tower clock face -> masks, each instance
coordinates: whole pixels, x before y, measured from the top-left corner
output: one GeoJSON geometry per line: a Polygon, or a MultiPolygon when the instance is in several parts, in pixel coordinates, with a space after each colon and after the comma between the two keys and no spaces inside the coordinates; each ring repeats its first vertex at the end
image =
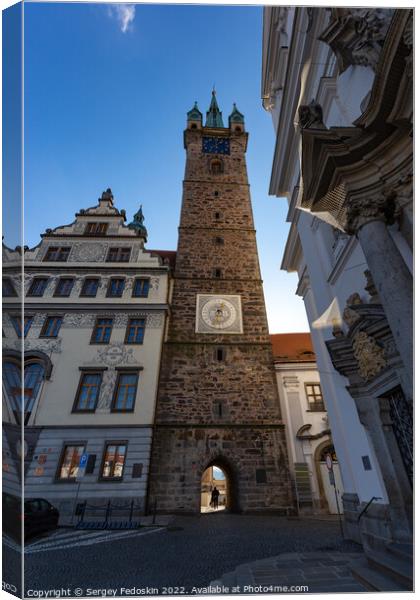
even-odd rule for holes
{"type": "Polygon", "coordinates": [[[216,299],[218,298],[207,301],[204,305],[201,311],[202,318],[207,325],[216,329],[224,329],[231,326],[234,322],[236,318],[236,310],[232,303],[224,299],[216,299]]]}
{"type": "Polygon", "coordinates": [[[206,136],[208,137],[203,137],[202,142],[202,147],[203,153],[222,154],[230,154],[230,142],[228,138],[224,138],[212,137],[206,136]]]}
{"type": "Polygon", "coordinates": [[[242,320],[240,296],[214,295],[203,295],[199,294],[197,298],[196,333],[219,333],[242,334],[242,320]]]}

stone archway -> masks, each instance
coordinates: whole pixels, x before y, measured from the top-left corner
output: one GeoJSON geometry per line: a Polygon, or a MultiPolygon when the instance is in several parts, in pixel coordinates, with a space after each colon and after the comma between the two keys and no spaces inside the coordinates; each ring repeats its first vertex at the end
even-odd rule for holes
{"type": "Polygon", "coordinates": [[[220,505],[230,512],[238,512],[239,508],[236,479],[235,471],[225,457],[217,456],[206,463],[205,467],[201,470],[200,489],[200,513],[213,512],[205,509],[209,507],[211,490],[215,483],[220,492],[220,505]],[[215,475],[216,470],[222,474],[218,479],[215,475]]]}

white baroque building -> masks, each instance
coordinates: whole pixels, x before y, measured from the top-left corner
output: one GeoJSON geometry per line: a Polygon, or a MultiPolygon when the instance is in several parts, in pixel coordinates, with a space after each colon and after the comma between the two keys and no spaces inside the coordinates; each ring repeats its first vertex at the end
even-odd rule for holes
{"type": "MultiPolygon", "coordinates": [[[[173,255],[169,252],[149,251],[144,248],[147,236],[141,209],[127,226],[125,211],[115,208],[112,192],[108,189],[99,200],[98,205],[78,212],[72,224],[46,230],[36,248],[24,248],[23,319],[20,306],[21,250],[4,248],[3,277],[3,398],[5,490],[19,496],[19,461],[22,451],[20,437],[22,422],[25,427],[23,450],[25,497],[44,497],[59,509],[62,523],[67,522],[74,513],[76,502],[99,506],[108,502],[126,505],[133,500],[137,514],[144,512],[146,498],[155,404],[158,382],[161,350],[169,299],[169,274],[173,255]],[[20,403],[21,385],[20,381],[22,349],[24,353],[24,408],[20,403]],[[79,467],[81,455],[88,455],[85,473],[79,467]]],[[[93,509],[91,516],[102,519],[105,514],[93,509]]]]}
{"type": "Polygon", "coordinates": [[[382,565],[395,558],[395,543],[403,544],[408,557],[412,541],[413,394],[412,235],[413,213],[412,182],[412,122],[413,104],[412,71],[413,15],[409,9],[268,7],[264,11],[262,90],[263,106],[272,116],[276,139],[269,193],[288,200],[290,229],[281,268],[298,275],[297,293],[305,304],[336,452],[341,467],[346,536],[363,543],[366,552],[382,565]]]}
{"type": "Polygon", "coordinates": [[[340,470],[331,436],[331,432],[314,351],[309,333],[270,334],[281,409],[285,424],[290,473],[294,482],[295,499],[299,514],[325,513],[337,514],[343,511],[341,496],[343,489],[340,470]],[[326,461],[328,453],[331,457],[334,474],[335,489],[329,475],[330,468],[326,461]]]}

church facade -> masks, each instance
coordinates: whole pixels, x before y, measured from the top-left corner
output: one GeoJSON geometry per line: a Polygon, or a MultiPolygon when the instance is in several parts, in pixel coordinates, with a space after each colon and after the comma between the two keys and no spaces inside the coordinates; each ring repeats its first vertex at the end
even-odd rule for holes
{"type": "Polygon", "coordinates": [[[235,105],[225,128],[214,91],[205,124],[196,104],[188,114],[184,140],[186,163],[177,255],[171,294],[171,310],[166,338],[163,346],[160,380],[155,420],[149,488],[149,508],[161,512],[196,513],[200,511],[201,479],[204,472],[213,465],[223,470],[227,481],[227,509],[243,512],[276,511],[285,513],[293,507],[284,427],[281,417],[265,308],[245,159],[248,138],[243,117],[235,105]]]}
{"type": "Polygon", "coordinates": [[[384,565],[388,560],[397,561],[397,571],[410,589],[413,529],[413,144],[413,13],[409,9],[268,7],[264,11],[262,94],[264,108],[270,112],[277,135],[269,193],[288,200],[290,229],[281,268],[298,274],[297,294],[303,298],[308,317],[334,443],[343,477],[345,534],[363,545],[371,564],[384,565]],[[396,558],[393,552],[395,542],[405,548],[404,560],[396,558]]]}

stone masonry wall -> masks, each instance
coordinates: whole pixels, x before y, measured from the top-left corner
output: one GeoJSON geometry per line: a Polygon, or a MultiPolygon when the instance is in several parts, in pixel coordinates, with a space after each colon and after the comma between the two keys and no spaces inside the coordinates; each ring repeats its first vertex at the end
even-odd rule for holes
{"type": "Polygon", "coordinates": [[[246,168],[245,156],[247,133],[235,134],[228,130],[196,131],[187,130],[184,137],[187,155],[176,265],[167,338],[163,350],[154,429],[148,506],[162,512],[200,512],[201,477],[205,469],[213,464],[223,468],[227,476],[231,509],[242,511],[287,511],[291,509],[292,501],[284,427],[282,422],[267,322],[246,168]],[[239,295],[241,299],[243,334],[209,333],[196,333],[197,294],[239,295]],[[230,136],[230,154],[218,156],[202,153],[202,135],[230,136]],[[210,166],[213,160],[221,160],[223,171],[219,174],[212,174],[210,166]],[[224,354],[221,360],[216,351],[221,349],[224,354]]]}

